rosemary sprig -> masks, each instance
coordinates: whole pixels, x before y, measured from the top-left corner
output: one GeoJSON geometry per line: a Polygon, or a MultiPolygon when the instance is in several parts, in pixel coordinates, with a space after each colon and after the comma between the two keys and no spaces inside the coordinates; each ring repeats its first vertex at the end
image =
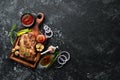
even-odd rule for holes
{"type": "Polygon", "coordinates": [[[15,24],[13,24],[10,31],[8,36],[10,37],[10,41],[13,46],[15,36],[16,36],[17,25],[15,24]]]}

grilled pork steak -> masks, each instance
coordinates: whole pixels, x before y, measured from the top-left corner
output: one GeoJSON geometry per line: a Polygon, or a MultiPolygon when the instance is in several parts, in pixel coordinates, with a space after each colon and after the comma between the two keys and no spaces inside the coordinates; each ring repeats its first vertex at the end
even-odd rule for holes
{"type": "Polygon", "coordinates": [[[24,34],[21,36],[19,42],[20,48],[19,52],[20,50],[19,56],[20,54],[20,57],[27,59],[31,61],[32,59],[32,62],[34,58],[36,53],[35,52],[35,48],[34,47],[36,43],[35,36],[33,32],[28,32],[30,33],[24,34]]]}

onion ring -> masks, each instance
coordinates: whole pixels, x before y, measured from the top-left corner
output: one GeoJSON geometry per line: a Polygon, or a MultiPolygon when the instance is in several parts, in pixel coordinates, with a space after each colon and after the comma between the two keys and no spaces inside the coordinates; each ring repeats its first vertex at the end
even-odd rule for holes
{"type": "Polygon", "coordinates": [[[53,32],[49,26],[45,24],[44,25],[43,30],[44,28],[46,38],[51,38],[53,36],[53,32]],[[49,34],[49,35],[48,36],[48,34],[49,34]]]}
{"type": "Polygon", "coordinates": [[[70,53],[66,51],[62,51],[58,56],[57,61],[60,66],[59,66],[55,68],[60,68],[64,66],[62,65],[65,65],[70,59],[70,53]],[[67,58],[65,54],[67,54],[68,57],[67,58]]]}

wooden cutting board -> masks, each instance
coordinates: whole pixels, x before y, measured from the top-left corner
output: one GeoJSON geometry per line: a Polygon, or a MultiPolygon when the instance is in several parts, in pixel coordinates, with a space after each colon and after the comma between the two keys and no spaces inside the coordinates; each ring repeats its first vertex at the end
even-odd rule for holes
{"type": "MultiPolygon", "coordinates": [[[[10,59],[22,64],[25,66],[32,68],[35,68],[40,58],[41,54],[40,53],[36,53],[35,58],[37,59],[34,61],[29,61],[25,59],[18,56],[15,56],[15,54],[11,52],[10,56],[9,57],[10,59]]],[[[41,24],[42,23],[44,18],[44,14],[43,13],[39,13],[41,16],[41,18],[36,18],[36,23],[34,27],[36,27],[35,30],[37,27],[37,32],[39,28],[38,29],[40,23],[41,24]]],[[[17,45],[20,38],[21,37],[17,37],[14,44],[12,49],[17,45]]],[[[33,28],[33,30],[34,30],[34,29],[33,28]]]]}

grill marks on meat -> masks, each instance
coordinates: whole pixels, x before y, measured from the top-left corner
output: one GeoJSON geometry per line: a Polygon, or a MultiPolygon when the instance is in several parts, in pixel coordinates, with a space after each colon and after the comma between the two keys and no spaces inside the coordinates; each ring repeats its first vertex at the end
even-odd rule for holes
{"type": "Polygon", "coordinates": [[[20,56],[22,57],[26,57],[25,54],[26,53],[27,53],[27,57],[31,58],[29,57],[33,58],[31,57],[35,56],[35,51],[34,47],[36,43],[35,36],[33,32],[28,32],[30,33],[24,34],[22,35],[20,39],[20,44],[19,42],[20,46],[20,56]]]}

